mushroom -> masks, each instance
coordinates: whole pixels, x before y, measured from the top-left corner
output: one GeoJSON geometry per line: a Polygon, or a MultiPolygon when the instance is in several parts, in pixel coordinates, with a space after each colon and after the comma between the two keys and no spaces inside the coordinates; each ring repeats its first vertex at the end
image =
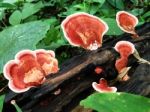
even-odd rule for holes
{"type": "MultiPolygon", "coordinates": [[[[58,65],[56,64],[52,61],[57,59],[50,60],[54,54],[54,52],[50,54],[49,55],[49,51],[45,52],[47,51],[43,52],[45,53],[42,58],[41,56],[40,59],[43,61],[39,61],[39,56],[38,56],[39,51],[44,51],[44,50],[35,51],[27,50],[22,50],[16,54],[15,59],[13,60],[8,61],[4,66],[3,71],[3,73],[6,79],[10,80],[9,81],[8,85],[11,90],[17,93],[19,93],[24,92],[28,90],[32,87],[38,86],[38,85],[42,84],[45,80],[46,79],[45,76],[48,75],[45,69],[41,64],[44,63],[44,64],[47,63],[51,65],[50,67],[53,68],[57,67],[58,69],[58,65]],[[53,67],[54,66],[56,67],[53,67]]],[[[51,72],[52,74],[53,73],[52,68],[51,72]]],[[[49,73],[50,75],[50,72],[48,72],[49,73]]]]}
{"type": "MultiPolygon", "coordinates": [[[[150,62],[140,57],[137,50],[135,48],[134,44],[130,43],[132,42],[124,41],[120,41],[118,42],[117,42],[114,48],[120,55],[120,58],[116,60],[115,66],[119,74],[118,76],[119,80],[123,78],[124,76],[128,77],[127,75],[128,69],[129,71],[131,67],[127,67],[128,59],[128,58],[132,53],[133,55],[137,60],[138,58],[138,62],[143,63],[145,63],[150,64],[150,62]]],[[[127,77],[126,79],[128,79],[127,77]]]]}
{"type": "Polygon", "coordinates": [[[125,11],[119,11],[118,13],[117,11],[116,18],[117,24],[120,28],[122,30],[125,32],[129,33],[133,35],[133,38],[135,38],[139,37],[137,33],[135,32],[135,28],[138,23],[138,18],[135,16],[125,11]]]}
{"type": "Polygon", "coordinates": [[[117,88],[115,87],[109,87],[106,80],[103,78],[102,77],[99,81],[99,84],[98,84],[95,82],[92,83],[92,86],[94,89],[95,90],[98,92],[102,93],[107,92],[116,92],[117,90],[117,88]]]}
{"type": "Polygon", "coordinates": [[[95,71],[96,74],[100,74],[104,71],[103,70],[102,68],[97,66],[94,71],[95,71]]]}
{"type": "Polygon", "coordinates": [[[102,46],[103,36],[108,30],[108,26],[107,25],[104,21],[97,17],[83,12],[78,12],[80,13],[76,13],[69,16],[62,22],[61,26],[65,37],[71,45],[76,46],[80,46],[86,49],[91,50],[96,50],[97,48],[102,46]]]}
{"type": "Polygon", "coordinates": [[[115,66],[119,74],[117,79],[120,81],[124,81],[122,80],[126,78],[124,77],[128,77],[128,78],[125,79],[129,79],[129,77],[128,75],[127,74],[130,69],[127,67],[128,59],[129,56],[134,53],[135,49],[134,45],[131,43],[127,41],[120,41],[118,42],[117,42],[114,48],[120,55],[120,58],[116,60],[115,66]]]}

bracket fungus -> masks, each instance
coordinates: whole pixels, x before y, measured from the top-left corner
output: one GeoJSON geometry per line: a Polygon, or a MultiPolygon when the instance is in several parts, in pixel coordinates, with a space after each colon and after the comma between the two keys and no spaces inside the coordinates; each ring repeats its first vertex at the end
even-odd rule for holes
{"type": "Polygon", "coordinates": [[[80,13],[76,13],[69,16],[62,22],[61,26],[65,37],[71,45],[75,46],[79,46],[89,50],[96,50],[97,48],[102,46],[103,36],[108,30],[108,26],[107,25],[104,21],[97,17],[83,12],[78,12],[80,13]]]}
{"type": "Polygon", "coordinates": [[[19,93],[24,92],[28,90],[32,87],[38,86],[38,85],[42,84],[45,80],[46,79],[45,76],[52,73],[56,73],[58,70],[58,63],[54,56],[55,56],[55,54],[54,52],[50,50],[48,51],[41,49],[39,50],[34,50],[36,51],[28,50],[23,50],[19,52],[15,55],[15,59],[13,60],[8,61],[5,65],[3,69],[3,73],[6,79],[10,80],[9,81],[8,85],[11,90],[17,93],[19,93]]]}
{"type": "Polygon", "coordinates": [[[117,88],[115,87],[109,87],[106,80],[103,78],[102,77],[99,81],[99,84],[95,82],[92,83],[92,86],[94,89],[95,90],[98,92],[102,93],[107,92],[116,92],[117,90],[117,88]]]}
{"type": "Polygon", "coordinates": [[[133,38],[135,38],[139,37],[137,33],[135,32],[135,28],[138,23],[138,18],[135,16],[125,11],[120,11],[116,14],[116,18],[117,24],[120,28],[122,30],[125,32],[129,33],[133,35],[133,38]]]}
{"type": "Polygon", "coordinates": [[[132,53],[133,55],[137,60],[138,58],[138,62],[143,63],[150,64],[150,62],[140,57],[139,53],[138,52],[135,48],[134,44],[130,43],[132,42],[124,41],[120,41],[118,42],[117,42],[114,48],[120,55],[120,58],[116,60],[115,66],[119,74],[119,76],[118,74],[119,80],[125,76],[128,77],[127,75],[128,69],[129,71],[131,67],[127,67],[128,59],[128,58],[132,53]]]}
{"type": "Polygon", "coordinates": [[[135,49],[134,45],[131,43],[127,41],[121,41],[117,42],[114,48],[120,55],[120,58],[116,60],[115,66],[119,74],[118,76],[118,80],[122,81],[122,80],[126,78],[124,77],[128,77],[127,73],[128,73],[129,68],[127,67],[128,59],[129,56],[134,53],[135,49]]]}

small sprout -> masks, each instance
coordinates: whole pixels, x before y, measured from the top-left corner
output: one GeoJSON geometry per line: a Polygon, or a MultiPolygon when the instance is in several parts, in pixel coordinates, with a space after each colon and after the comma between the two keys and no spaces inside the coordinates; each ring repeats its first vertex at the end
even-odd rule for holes
{"type": "Polygon", "coordinates": [[[96,74],[101,74],[103,71],[104,70],[100,67],[96,67],[95,70],[94,70],[96,74]]]}
{"type": "Polygon", "coordinates": [[[99,84],[98,84],[95,82],[92,83],[92,86],[94,89],[95,90],[98,92],[102,93],[107,92],[116,92],[117,90],[117,88],[115,87],[109,87],[106,80],[103,78],[102,77],[99,81],[99,84]]]}
{"type": "Polygon", "coordinates": [[[61,93],[61,89],[60,88],[54,92],[54,95],[59,95],[61,93]]]}
{"type": "Polygon", "coordinates": [[[120,11],[116,14],[116,18],[117,24],[120,28],[122,30],[125,32],[129,33],[133,35],[133,38],[138,38],[139,37],[137,33],[135,32],[135,28],[138,23],[138,18],[135,16],[125,11],[120,11]]]}
{"type": "Polygon", "coordinates": [[[14,60],[11,60],[6,63],[3,69],[3,71],[5,78],[9,80],[9,81],[8,85],[11,90],[17,93],[19,93],[24,92],[28,90],[32,87],[38,86],[38,85],[42,84],[45,80],[46,79],[45,76],[52,73],[56,73],[58,70],[58,63],[54,56],[54,52],[52,51],[39,50],[34,51],[28,50],[23,50],[19,52],[16,55],[14,60]],[[47,64],[49,66],[44,67],[43,68],[43,64],[47,64]],[[41,55],[42,53],[42,57],[41,55]]]}
{"type": "Polygon", "coordinates": [[[96,50],[97,48],[102,46],[103,36],[108,30],[108,26],[104,21],[97,17],[83,12],[79,12],[81,13],[76,13],[69,16],[62,22],[61,27],[62,27],[65,38],[68,40],[71,45],[76,46],[80,46],[86,49],[91,50],[96,50]]]}
{"type": "Polygon", "coordinates": [[[14,105],[15,109],[16,107],[17,112],[22,112],[21,108],[18,106],[15,100],[11,100],[11,104],[14,105]]]}

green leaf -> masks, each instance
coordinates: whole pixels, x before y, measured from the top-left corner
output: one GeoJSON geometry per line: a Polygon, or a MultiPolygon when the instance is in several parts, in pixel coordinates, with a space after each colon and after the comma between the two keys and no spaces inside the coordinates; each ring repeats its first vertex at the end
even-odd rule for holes
{"type": "Polygon", "coordinates": [[[5,15],[4,11],[5,9],[4,8],[0,8],[0,20],[2,20],[5,15]]]}
{"type": "Polygon", "coordinates": [[[20,23],[22,18],[22,15],[20,11],[18,10],[17,10],[13,12],[9,18],[9,23],[12,25],[16,25],[20,23]]]}
{"type": "Polygon", "coordinates": [[[37,21],[38,20],[38,16],[36,15],[32,15],[23,21],[24,23],[33,21],[37,21]]]}
{"type": "Polygon", "coordinates": [[[50,19],[47,19],[42,22],[46,22],[44,23],[51,25],[55,25],[59,22],[58,21],[55,17],[51,17],[50,19]]]}
{"type": "Polygon", "coordinates": [[[60,26],[54,27],[52,24],[50,28],[50,29],[47,33],[46,37],[42,39],[44,40],[40,41],[37,45],[37,47],[41,49],[42,48],[46,49],[50,49],[54,50],[59,47],[63,45],[66,45],[66,41],[65,43],[64,38],[62,38],[63,33],[62,35],[60,31],[60,26]]]}
{"type": "Polygon", "coordinates": [[[3,106],[5,95],[1,95],[0,98],[0,112],[2,112],[3,106]]]}
{"type": "Polygon", "coordinates": [[[37,22],[32,22],[24,24],[17,25],[4,30],[1,32],[0,33],[0,37],[1,41],[0,46],[0,72],[1,74],[4,65],[8,60],[13,59],[14,59],[15,54],[19,51],[23,49],[36,49],[36,45],[41,39],[45,37],[45,35],[47,32],[49,28],[49,25],[45,23],[40,21],[35,21],[37,22]]]}
{"type": "Polygon", "coordinates": [[[93,94],[80,102],[80,105],[84,106],[84,107],[93,109],[99,112],[150,112],[150,99],[142,96],[130,94],[128,93],[96,93],[94,94],[93,94]]]}
{"type": "Polygon", "coordinates": [[[135,9],[134,9],[130,12],[133,14],[136,16],[137,16],[141,15],[144,11],[144,9],[143,8],[139,9],[137,8],[135,9]]]}
{"type": "Polygon", "coordinates": [[[32,2],[36,0],[34,0],[26,0],[26,2],[32,2]]]}
{"type": "Polygon", "coordinates": [[[3,8],[15,8],[16,6],[14,4],[6,3],[0,3],[0,7],[3,8]]]}
{"type": "Polygon", "coordinates": [[[108,24],[109,28],[108,33],[107,31],[106,35],[121,35],[123,32],[118,26],[115,19],[109,18],[101,18],[108,24]]]}
{"type": "Polygon", "coordinates": [[[3,3],[8,3],[12,4],[18,2],[25,1],[23,0],[3,0],[3,3]]]}
{"type": "Polygon", "coordinates": [[[98,3],[102,6],[105,2],[105,0],[92,0],[93,2],[98,3]]]}
{"type": "Polygon", "coordinates": [[[145,18],[150,17],[150,11],[149,11],[145,13],[142,17],[145,18]]]}
{"type": "Polygon", "coordinates": [[[124,5],[124,1],[122,0],[107,0],[107,2],[108,2],[113,6],[119,9],[123,10],[125,6],[124,5]]]}
{"type": "Polygon", "coordinates": [[[137,6],[139,2],[139,0],[129,0],[136,6],[137,6]]]}
{"type": "Polygon", "coordinates": [[[22,19],[25,19],[32,15],[36,13],[43,7],[45,6],[43,5],[42,1],[39,2],[35,4],[36,3],[32,4],[34,3],[25,3],[23,7],[22,14],[22,19]]]}

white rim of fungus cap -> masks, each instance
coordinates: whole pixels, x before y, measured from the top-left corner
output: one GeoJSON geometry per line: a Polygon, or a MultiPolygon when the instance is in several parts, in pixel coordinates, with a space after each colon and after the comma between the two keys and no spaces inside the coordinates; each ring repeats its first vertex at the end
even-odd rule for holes
{"type": "MultiPolygon", "coordinates": [[[[83,12],[78,12],[73,14],[72,14],[68,16],[62,21],[61,25],[62,31],[63,29],[64,36],[66,39],[66,41],[67,39],[69,43],[74,46],[80,46],[78,45],[73,43],[69,37],[68,36],[65,30],[65,27],[64,27],[67,22],[72,18],[77,16],[84,15],[88,16],[95,19],[99,20],[99,22],[103,23],[105,27],[105,29],[103,33],[102,32],[102,37],[99,38],[102,38],[101,40],[103,40],[103,39],[103,35],[107,32],[109,28],[107,24],[105,23],[107,22],[105,22],[99,18],[93,15],[83,12]]],[[[95,49],[94,47],[93,49],[95,49]]],[[[102,42],[101,41],[101,43],[102,43],[102,42]]]]}
{"type": "Polygon", "coordinates": [[[117,52],[119,52],[118,47],[123,44],[126,44],[130,46],[132,50],[131,53],[132,55],[135,51],[135,47],[134,44],[130,43],[132,42],[126,41],[121,41],[117,42],[114,48],[117,52]]]}
{"type": "Polygon", "coordinates": [[[48,54],[46,53],[51,54],[52,57],[55,57],[55,52],[51,50],[39,49],[37,49],[36,51],[35,49],[35,53],[44,53],[48,54]]]}
{"type": "Polygon", "coordinates": [[[20,60],[20,57],[24,55],[25,54],[30,54],[36,58],[36,53],[35,55],[34,51],[26,49],[24,50],[22,50],[18,52],[15,56],[15,60],[20,60]]]}
{"type": "Polygon", "coordinates": [[[125,11],[120,11],[118,12],[117,12],[116,16],[116,20],[118,27],[120,27],[120,29],[124,31],[124,32],[131,33],[133,33],[126,30],[123,28],[122,29],[122,25],[121,27],[120,25],[119,18],[120,14],[124,13],[134,18],[135,20],[134,28],[138,23],[139,22],[137,17],[133,15],[132,14],[125,11]]]}
{"type": "Polygon", "coordinates": [[[11,60],[9,61],[4,65],[3,70],[3,74],[6,79],[9,80],[11,79],[11,76],[9,72],[10,72],[10,67],[15,64],[18,64],[19,62],[15,60],[11,60]]]}
{"type": "Polygon", "coordinates": [[[16,88],[13,83],[13,80],[9,80],[8,85],[8,86],[10,89],[11,90],[16,93],[20,93],[28,91],[31,87],[34,87],[32,86],[22,89],[16,88]]]}

